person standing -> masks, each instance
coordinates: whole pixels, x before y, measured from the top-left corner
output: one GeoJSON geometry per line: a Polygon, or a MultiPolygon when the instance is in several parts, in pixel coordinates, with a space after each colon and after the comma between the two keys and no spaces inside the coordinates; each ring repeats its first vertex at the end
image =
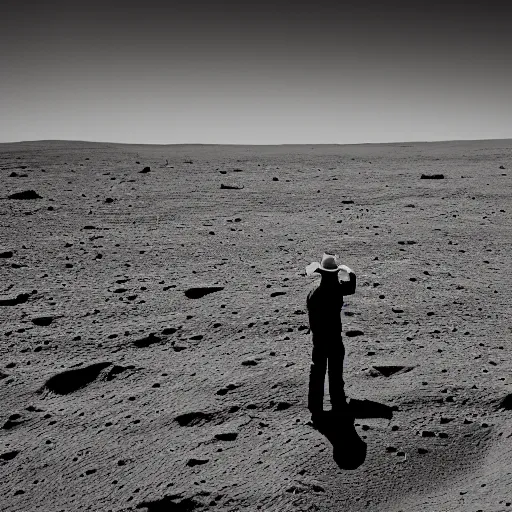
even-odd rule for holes
{"type": "Polygon", "coordinates": [[[306,267],[307,276],[318,272],[321,276],[320,283],[307,294],[307,306],[313,345],[308,394],[308,408],[312,415],[313,422],[319,419],[323,411],[324,384],[326,371],[328,370],[330,399],[333,413],[338,414],[343,414],[347,407],[343,376],[343,366],[345,350],[342,340],[341,310],[343,305],[343,297],[355,293],[356,287],[356,274],[347,266],[338,264],[336,255],[324,253],[320,263],[314,262],[306,267]],[[340,281],[339,276],[340,271],[344,273],[345,280],[340,281]]]}

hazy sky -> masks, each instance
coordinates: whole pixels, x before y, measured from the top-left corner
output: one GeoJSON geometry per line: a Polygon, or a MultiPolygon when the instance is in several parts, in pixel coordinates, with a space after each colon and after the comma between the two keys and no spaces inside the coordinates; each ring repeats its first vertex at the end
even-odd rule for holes
{"type": "Polygon", "coordinates": [[[512,138],[512,8],[506,2],[394,1],[230,1],[143,1],[31,2],[4,0],[0,7],[0,141],[65,139],[145,143],[339,143],[496,138],[512,138]]]}

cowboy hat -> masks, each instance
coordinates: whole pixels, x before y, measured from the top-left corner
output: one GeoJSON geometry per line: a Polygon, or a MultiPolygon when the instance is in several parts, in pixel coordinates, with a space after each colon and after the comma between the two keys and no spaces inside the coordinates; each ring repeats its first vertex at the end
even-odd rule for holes
{"type": "Polygon", "coordinates": [[[306,267],[306,274],[309,276],[316,272],[321,273],[337,273],[341,270],[346,273],[345,269],[345,265],[338,264],[336,260],[337,256],[332,254],[324,253],[321,262],[313,262],[306,267]]]}

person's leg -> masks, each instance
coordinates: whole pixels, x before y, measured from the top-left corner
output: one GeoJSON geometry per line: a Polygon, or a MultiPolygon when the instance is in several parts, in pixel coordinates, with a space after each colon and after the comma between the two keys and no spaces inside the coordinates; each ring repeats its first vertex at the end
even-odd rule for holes
{"type": "Polygon", "coordinates": [[[328,360],[329,391],[331,404],[333,411],[340,411],[347,407],[346,398],[344,387],[343,372],[343,367],[345,351],[341,337],[332,341],[329,349],[328,360]]]}
{"type": "Polygon", "coordinates": [[[324,384],[327,365],[327,355],[324,349],[317,344],[314,344],[312,352],[312,360],[310,370],[310,374],[308,400],[308,408],[312,415],[314,416],[322,413],[323,409],[324,384]]]}

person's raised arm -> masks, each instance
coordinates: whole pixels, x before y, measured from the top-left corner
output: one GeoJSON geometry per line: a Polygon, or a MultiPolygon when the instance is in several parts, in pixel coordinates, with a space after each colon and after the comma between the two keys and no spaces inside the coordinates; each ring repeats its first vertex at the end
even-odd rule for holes
{"type": "Polygon", "coordinates": [[[341,265],[339,268],[343,270],[349,274],[350,281],[341,281],[342,289],[342,295],[345,296],[354,294],[356,289],[356,276],[352,269],[345,265],[341,265]]]}

